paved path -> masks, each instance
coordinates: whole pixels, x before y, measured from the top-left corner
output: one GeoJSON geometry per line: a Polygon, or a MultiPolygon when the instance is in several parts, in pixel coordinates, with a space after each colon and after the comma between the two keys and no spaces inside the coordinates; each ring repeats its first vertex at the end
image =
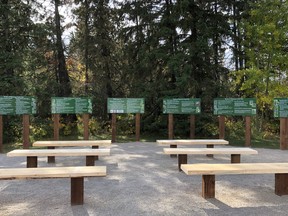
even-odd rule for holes
{"type": "MultiPolygon", "coordinates": [[[[201,198],[201,176],[187,176],[182,172],[177,171],[177,158],[172,158],[162,153],[163,146],[159,146],[155,143],[134,143],[111,144],[111,156],[100,157],[100,160],[95,162],[96,165],[107,165],[107,177],[101,178],[89,178],[85,180],[84,206],[70,206],[70,179],[20,180],[10,180],[0,181],[0,210],[1,216],[12,215],[45,215],[62,216],[66,215],[129,216],[178,215],[197,215],[222,215],[288,215],[288,196],[280,197],[274,194],[274,175],[238,175],[216,176],[216,198],[207,200],[201,198]]],[[[241,162],[288,162],[288,151],[262,149],[258,149],[258,155],[241,155],[241,162]]],[[[230,155],[218,155],[213,158],[209,158],[203,155],[188,156],[188,163],[230,163],[230,155]]],[[[0,154],[0,167],[26,167],[26,158],[22,157],[9,158],[4,154],[0,154]]],[[[56,161],[56,166],[69,166],[85,164],[85,157],[58,157],[56,161]]],[[[46,163],[46,157],[39,158],[38,166],[52,166],[46,163]]]]}

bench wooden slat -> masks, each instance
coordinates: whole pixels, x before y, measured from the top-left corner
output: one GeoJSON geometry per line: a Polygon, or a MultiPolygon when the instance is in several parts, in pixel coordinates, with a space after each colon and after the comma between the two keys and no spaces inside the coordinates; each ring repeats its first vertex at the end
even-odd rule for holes
{"type": "Polygon", "coordinates": [[[66,141],[62,140],[54,140],[50,141],[37,141],[32,144],[33,146],[38,147],[59,147],[63,146],[68,147],[73,147],[94,146],[107,146],[111,145],[111,140],[70,140],[72,141],[64,140],[66,141]]]}
{"type": "Polygon", "coordinates": [[[230,143],[226,140],[222,139],[173,139],[171,140],[157,140],[155,141],[159,144],[166,145],[204,145],[214,145],[218,144],[223,145],[227,145],[230,143]]]}
{"type": "Polygon", "coordinates": [[[9,157],[22,156],[101,156],[110,155],[110,149],[19,149],[17,150],[13,150],[7,153],[8,158],[9,157]]]}
{"type": "Polygon", "coordinates": [[[0,171],[0,179],[20,179],[41,178],[65,178],[70,177],[68,178],[85,177],[106,176],[106,166],[80,166],[76,167],[50,167],[32,168],[26,169],[28,168],[1,168],[0,171]]]}
{"type": "Polygon", "coordinates": [[[193,154],[257,154],[259,153],[255,150],[250,148],[243,147],[241,148],[164,148],[163,150],[165,154],[188,154],[186,155],[193,154]]]}
{"type": "Polygon", "coordinates": [[[241,164],[183,164],[181,165],[181,169],[188,175],[200,175],[198,174],[205,175],[226,174],[267,174],[284,173],[288,173],[288,163],[243,163],[241,164]]]}

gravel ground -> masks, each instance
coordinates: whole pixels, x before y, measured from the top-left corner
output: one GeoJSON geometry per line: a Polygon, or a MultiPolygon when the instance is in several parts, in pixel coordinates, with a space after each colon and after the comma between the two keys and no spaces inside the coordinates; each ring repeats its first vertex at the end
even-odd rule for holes
{"type": "MultiPolygon", "coordinates": [[[[93,177],[85,179],[84,205],[70,206],[70,179],[0,180],[0,215],[30,215],[45,215],[62,216],[71,215],[84,216],[89,215],[106,216],[166,215],[197,215],[217,215],[221,216],[228,215],[262,215],[288,215],[288,196],[278,196],[274,194],[274,174],[256,175],[222,175],[216,176],[216,197],[212,199],[205,199],[201,197],[201,176],[188,176],[177,170],[177,159],[163,154],[163,147],[151,142],[132,142],[130,143],[116,143],[111,146],[111,156],[100,157],[94,164],[107,166],[107,177],[93,177]]],[[[288,151],[258,148],[258,155],[241,155],[241,162],[288,162],[288,151]]],[[[204,155],[188,156],[188,163],[230,163],[230,155],[217,155],[210,159],[204,155]]],[[[4,154],[0,154],[0,167],[26,167],[26,157],[8,157],[4,154]]],[[[85,157],[57,157],[55,166],[62,166],[85,165],[85,157]]],[[[42,157],[38,159],[38,167],[54,166],[46,163],[46,158],[42,157]]]]}

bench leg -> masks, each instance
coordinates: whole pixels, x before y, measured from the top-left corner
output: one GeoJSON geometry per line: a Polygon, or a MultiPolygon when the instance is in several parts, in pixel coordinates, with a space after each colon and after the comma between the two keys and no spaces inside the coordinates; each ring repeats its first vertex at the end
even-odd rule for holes
{"type": "Polygon", "coordinates": [[[83,205],[84,195],[84,177],[71,177],[71,205],[83,205]]]}
{"type": "MultiPolygon", "coordinates": [[[[207,148],[214,148],[214,145],[207,145],[207,148]]],[[[213,158],[213,154],[208,154],[205,156],[213,158]]]]}
{"type": "Polygon", "coordinates": [[[179,154],[178,157],[178,167],[179,171],[183,171],[181,169],[181,164],[187,164],[187,154],[179,154]]]}
{"type": "Polygon", "coordinates": [[[288,195],[288,174],[286,173],[276,173],[275,176],[275,194],[280,196],[284,195],[288,195]]]}
{"type": "Polygon", "coordinates": [[[215,198],[215,175],[202,175],[202,197],[206,199],[209,198],[215,198]]]}
{"type": "MultiPolygon", "coordinates": [[[[177,157],[177,155],[175,154],[171,154],[170,157],[173,158],[177,157]]],[[[177,148],[177,145],[170,145],[170,148],[177,148]]]]}
{"type": "MultiPolygon", "coordinates": [[[[48,156],[47,159],[48,163],[55,163],[55,156],[48,156]]],[[[55,149],[55,147],[46,147],[49,149],[55,149]]]]}
{"type": "Polygon", "coordinates": [[[95,156],[86,156],[86,166],[94,166],[95,158],[95,156]]]}
{"type": "Polygon", "coordinates": [[[27,156],[27,162],[26,167],[29,168],[37,167],[37,156],[27,156]]]}
{"type": "Polygon", "coordinates": [[[240,163],[240,154],[231,154],[231,163],[240,163]]]}
{"type": "MultiPolygon", "coordinates": [[[[98,146],[92,146],[92,149],[98,149],[100,147],[98,146]]],[[[94,159],[97,160],[100,158],[98,156],[94,156],[94,159]]]]}

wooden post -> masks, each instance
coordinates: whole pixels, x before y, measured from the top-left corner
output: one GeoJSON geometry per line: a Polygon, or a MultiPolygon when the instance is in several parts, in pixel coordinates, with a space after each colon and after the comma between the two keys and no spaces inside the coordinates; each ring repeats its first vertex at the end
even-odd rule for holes
{"type": "Polygon", "coordinates": [[[206,199],[209,198],[215,198],[215,175],[202,175],[202,197],[206,199]]]}
{"type": "Polygon", "coordinates": [[[187,154],[179,154],[178,157],[178,167],[179,171],[183,171],[181,169],[181,164],[187,164],[187,157],[188,159],[187,154]]]}
{"type": "Polygon", "coordinates": [[[27,156],[27,162],[26,167],[29,168],[34,168],[38,166],[38,157],[36,156],[27,156]]]}
{"type": "Polygon", "coordinates": [[[287,118],[280,118],[280,149],[282,150],[286,150],[288,145],[287,144],[288,139],[287,138],[287,131],[288,133],[287,126],[288,128],[287,124],[288,120],[287,122],[287,118]]]}
{"type": "Polygon", "coordinates": [[[54,129],[54,140],[59,140],[59,126],[60,118],[60,114],[53,114],[54,129]]]}
{"type": "Polygon", "coordinates": [[[195,138],[195,115],[190,115],[190,138],[193,139],[195,138]]]}
{"type": "Polygon", "coordinates": [[[241,158],[240,154],[231,154],[231,163],[240,163],[240,159],[241,161],[240,156],[241,158]]]}
{"type": "Polygon", "coordinates": [[[276,173],[275,176],[275,194],[280,196],[285,195],[287,195],[288,193],[288,174],[286,173],[276,173]]]}
{"type": "Polygon", "coordinates": [[[135,128],[136,132],[136,141],[138,141],[139,143],[140,139],[140,122],[141,118],[140,117],[140,113],[136,113],[135,118],[135,126],[136,130],[135,128]]]}
{"type": "Polygon", "coordinates": [[[82,205],[84,200],[84,177],[71,177],[71,205],[82,205]]]}
{"type": "MultiPolygon", "coordinates": [[[[53,114],[52,118],[53,117],[54,133],[54,140],[59,140],[59,130],[60,118],[60,114],[53,114]]],[[[55,163],[55,156],[48,156],[48,163],[55,163]]],[[[55,147],[48,147],[48,149],[55,149],[55,147]]]]}
{"type": "Polygon", "coordinates": [[[0,153],[3,153],[3,117],[4,116],[0,115],[0,153]]]}
{"type": "Polygon", "coordinates": [[[173,139],[174,138],[173,123],[173,114],[168,114],[168,139],[173,139]]]}
{"type": "Polygon", "coordinates": [[[225,116],[219,116],[219,139],[224,139],[225,137],[225,116]]]}
{"type": "Polygon", "coordinates": [[[116,113],[112,113],[112,123],[111,121],[112,127],[111,125],[112,129],[112,143],[115,143],[116,141],[116,113]]]}
{"type": "Polygon", "coordinates": [[[84,140],[89,140],[89,115],[90,114],[86,113],[85,114],[84,113],[82,117],[83,119],[83,124],[84,130],[83,134],[84,132],[83,136],[84,140]]]}
{"type": "Polygon", "coordinates": [[[30,145],[29,140],[29,130],[30,126],[29,121],[29,115],[25,114],[23,116],[23,147],[24,149],[28,149],[30,145]]]}
{"type": "Polygon", "coordinates": [[[246,126],[245,131],[245,146],[247,147],[251,147],[251,118],[250,116],[246,116],[245,119],[246,126]]]}
{"type": "MultiPolygon", "coordinates": [[[[168,139],[170,139],[170,140],[174,138],[173,122],[173,114],[169,113],[168,116],[168,139]]],[[[170,148],[177,148],[177,145],[170,145],[170,148]]],[[[171,154],[170,157],[177,157],[177,155],[173,154],[171,154]]]]}

